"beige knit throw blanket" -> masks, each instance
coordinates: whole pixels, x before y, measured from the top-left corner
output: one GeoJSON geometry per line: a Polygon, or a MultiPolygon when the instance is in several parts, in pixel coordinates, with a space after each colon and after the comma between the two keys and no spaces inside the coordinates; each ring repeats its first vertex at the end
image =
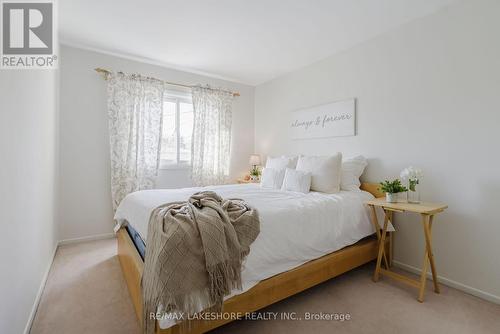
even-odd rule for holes
{"type": "Polygon", "coordinates": [[[233,288],[241,289],[241,278],[242,262],[250,250],[249,246],[256,238],[260,230],[260,225],[257,211],[246,204],[243,200],[235,199],[224,200],[213,191],[202,191],[191,196],[187,202],[179,202],[162,205],[153,211],[149,221],[144,271],[142,277],[144,333],[154,333],[156,320],[149,315],[156,312],[159,305],[163,307],[163,312],[175,312],[186,317],[209,308],[215,311],[221,311],[224,296],[228,295],[233,288]]]}

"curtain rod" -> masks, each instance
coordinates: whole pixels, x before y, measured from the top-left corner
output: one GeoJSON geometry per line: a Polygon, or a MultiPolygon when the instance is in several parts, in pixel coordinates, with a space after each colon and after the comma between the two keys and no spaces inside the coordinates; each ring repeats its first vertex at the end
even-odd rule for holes
{"type": "MultiPolygon", "coordinates": [[[[198,87],[196,86],[188,85],[177,83],[170,82],[163,80],[151,77],[147,77],[150,79],[157,80],[169,85],[173,85],[183,87],[189,88],[198,87]]],[[[95,68],[95,71],[103,75],[104,79],[107,79],[107,75],[110,75],[112,72],[108,70],[101,68],[95,68]]],[[[240,96],[240,92],[234,92],[226,90],[222,90],[230,93],[234,96],[240,96]]],[[[212,88],[208,88],[214,90],[216,90],[212,88]]],[[[117,72],[120,73],[124,73],[122,72],[117,72]]]]}

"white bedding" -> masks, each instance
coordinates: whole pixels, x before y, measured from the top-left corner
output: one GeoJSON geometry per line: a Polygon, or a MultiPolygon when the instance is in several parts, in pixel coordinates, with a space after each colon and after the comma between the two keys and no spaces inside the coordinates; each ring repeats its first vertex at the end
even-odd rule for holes
{"type": "MultiPolygon", "coordinates": [[[[307,194],[262,188],[255,184],[242,184],[193,188],[139,191],[128,195],[117,208],[115,218],[118,223],[117,228],[126,221],[139,233],[143,240],[147,240],[147,228],[151,211],[159,205],[174,201],[186,200],[193,193],[200,190],[213,190],[224,198],[241,198],[259,211],[261,232],[251,247],[250,253],[245,261],[242,275],[243,291],[233,291],[233,296],[245,292],[262,280],[297,267],[306,262],[320,257],[354,243],[375,232],[369,219],[370,212],[363,202],[374,197],[365,191],[342,191],[336,194],[313,192],[307,194]]],[[[171,319],[160,320],[160,328],[168,328],[174,324],[171,319]]]]}

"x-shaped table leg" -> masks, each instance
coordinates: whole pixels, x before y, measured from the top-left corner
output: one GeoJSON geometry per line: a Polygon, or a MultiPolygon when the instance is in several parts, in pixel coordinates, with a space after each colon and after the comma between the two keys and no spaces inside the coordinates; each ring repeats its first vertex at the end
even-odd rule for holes
{"type": "Polygon", "coordinates": [[[428,264],[430,263],[433,278],[434,290],[436,293],[440,293],[440,289],[438,283],[437,273],[436,271],[432,249],[432,226],[434,215],[422,214],[422,222],[426,243],[426,248],[423,262],[421,275],[420,280],[420,287],[418,301],[423,302],[424,298],[425,288],[427,277],[428,264]]]}
{"type": "Polygon", "coordinates": [[[376,220],[376,215],[375,208],[373,208],[374,221],[376,224],[375,229],[376,227],[377,235],[379,238],[379,248],[376,267],[373,279],[376,283],[378,281],[380,272],[381,263],[383,258],[387,270],[389,267],[385,252],[385,242],[387,231],[389,221],[392,221],[392,217],[393,215],[392,211],[388,210],[384,210],[385,214],[384,223],[382,233],[379,237],[379,230],[378,222],[376,220]]]}

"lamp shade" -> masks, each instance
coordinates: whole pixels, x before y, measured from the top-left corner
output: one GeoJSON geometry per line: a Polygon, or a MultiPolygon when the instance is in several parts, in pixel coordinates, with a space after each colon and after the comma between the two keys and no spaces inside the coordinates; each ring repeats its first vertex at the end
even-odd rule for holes
{"type": "Polygon", "coordinates": [[[251,165],[260,165],[261,163],[260,155],[254,154],[250,156],[249,163],[251,165]]]}

